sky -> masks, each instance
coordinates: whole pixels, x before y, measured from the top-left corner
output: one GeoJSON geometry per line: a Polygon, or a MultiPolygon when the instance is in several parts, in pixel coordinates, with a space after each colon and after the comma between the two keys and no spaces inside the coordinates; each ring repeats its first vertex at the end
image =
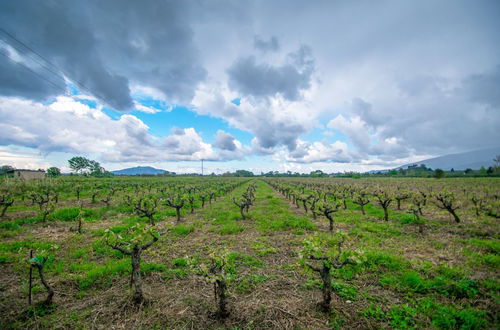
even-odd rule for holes
{"type": "Polygon", "coordinates": [[[500,141],[500,2],[495,0],[422,0],[340,1],[244,0],[182,0],[174,1],[90,0],[0,1],[0,164],[36,169],[55,166],[69,172],[67,160],[74,156],[82,156],[99,161],[108,171],[135,166],[150,166],[180,173],[200,172],[203,159],[205,172],[221,173],[245,168],[256,173],[272,171],[310,172],[318,169],[326,172],[363,171],[391,168],[432,157],[498,146],[500,141]]]}

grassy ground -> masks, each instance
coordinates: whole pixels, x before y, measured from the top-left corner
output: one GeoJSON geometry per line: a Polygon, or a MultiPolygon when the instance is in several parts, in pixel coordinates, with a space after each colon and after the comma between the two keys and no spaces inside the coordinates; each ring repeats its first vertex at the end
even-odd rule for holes
{"type": "MultiPolygon", "coordinates": [[[[424,234],[418,234],[418,228],[409,221],[408,213],[391,211],[389,223],[381,220],[382,210],[373,204],[366,207],[367,215],[363,216],[354,204],[349,203],[348,209],[335,214],[335,229],[347,232],[346,248],[364,252],[364,262],[334,272],[332,312],[328,314],[321,313],[317,305],[321,298],[319,277],[302,269],[298,264],[298,252],[305,237],[317,231],[328,232],[328,223],[324,218],[312,219],[311,215],[291,204],[263,181],[254,180],[257,185],[255,205],[250,208],[249,219],[242,220],[238,209],[230,199],[245,191],[248,184],[238,187],[234,192],[191,214],[184,212],[181,224],[176,223],[173,209],[163,208],[156,217],[158,230],[166,232],[142,257],[143,287],[148,302],[140,306],[132,305],[129,284],[130,258],[106,246],[103,241],[106,227],[119,234],[135,223],[147,221],[127,213],[123,206],[115,205],[109,209],[99,204],[89,209],[89,216],[81,235],[69,230],[74,225],[70,202],[66,210],[52,215],[47,225],[37,222],[29,209],[14,210],[10,221],[2,223],[0,250],[0,328],[315,328],[438,328],[459,329],[498,328],[500,242],[497,222],[487,218],[468,216],[462,224],[451,223],[447,215],[432,209],[426,214],[427,223],[424,234]],[[192,260],[203,260],[212,247],[224,247],[231,251],[231,258],[237,266],[235,279],[230,286],[230,317],[222,322],[211,315],[215,309],[213,287],[188,266],[192,260]],[[48,280],[56,291],[54,308],[35,307],[32,313],[27,313],[27,253],[30,248],[44,250],[49,257],[46,271],[48,280]]],[[[41,285],[36,280],[35,301],[42,301],[45,294],[41,285]]]]}

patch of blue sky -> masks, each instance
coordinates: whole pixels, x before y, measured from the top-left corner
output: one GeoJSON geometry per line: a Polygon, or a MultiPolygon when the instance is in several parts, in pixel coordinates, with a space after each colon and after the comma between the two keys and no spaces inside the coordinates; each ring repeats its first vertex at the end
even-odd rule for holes
{"type": "Polygon", "coordinates": [[[56,102],[57,100],[57,98],[53,97],[46,99],[45,101],[41,102],[43,105],[47,106],[51,104],[56,102]]]}
{"type": "Polygon", "coordinates": [[[76,99],[77,101],[90,107],[91,108],[95,109],[97,106],[97,102],[95,100],[85,99],[76,99]]]}
{"type": "Polygon", "coordinates": [[[110,108],[104,107],[103,107],[101,111],[104,113],[109,117],[114,120],[118,120],[124,113],[116,111],[116,110],[110,108]]]}
{"type": "Polygon", "coordinates": [[[68,91],[69,91],[70,95],[80,95],[81,93],[79,89],[73,84],[69,82],[66,83],[67,87],[68,91]]]}
{"type": "Polygon", "coordinates": [[[173,108],[173,106],[167,102],[162,100],[155,99],[145,95],[139,95],[141,94],[137,95],[134,95],[134,99],[139,103],[142,105],[158,110],[165,111],[171,111],[173,108]]]}
{"type": "MultiPolygon", "coordinates": [[[[209,143],[213,143],[218,130],[222,130],[230,134],[245,145],[250,145],[253,135],[249,132],[232,127],[223,119],[205,115],[200,115],[186,107],[180,106],[174,106],[165,101],[156,99],[146,94],[137,93],[133,96],[135,101],[145,106],[159,110],[161,112],[153,113],[147,113],[137,110],[130,112],[135,116],[144,122],[150,129],[150,134],[159,137],[164,137],[170,135],[172,127],[185,128],[193,127],[202,137],[205,142],[209,143]]],[[[124,113],[103,106],[102,110],[105,114],[114,120],[118,120],[124,113]]],[[[93,108],[98,105],[94,100],[81,99],[76,100],[93,108]]],[[[68,87],[72,95],[77,95],[81,92],[73,85],[68,83],[68,87]]],[[[231,101],[235,104],[239,105],[240,98],[231,101]]]]}
{"type": "Polygon", "coordinates": [[[236,104],[234,105],[240,106],[241,98],[236,98],[232,100],[231,103],[236,104]]]}
{"type": "Polygon", "coordinates": [[[141,120],[150,127],[150,133],[156,136],[161,137],[170,135],[172,127],[185,128],[193,127],[196,131],[200,133],[204,141],[208,143],[214,142],[217,131],[222,130],[232,135],[238,140],[244,144],[249,145],[253,136],[251,133],[231,127],[227,122],[222,119],[204,115],[199,115],[185,107],[180,106],[176,106],[169,112],[160,112],[152,114],[137,111],[132,114],[141,120]]]}

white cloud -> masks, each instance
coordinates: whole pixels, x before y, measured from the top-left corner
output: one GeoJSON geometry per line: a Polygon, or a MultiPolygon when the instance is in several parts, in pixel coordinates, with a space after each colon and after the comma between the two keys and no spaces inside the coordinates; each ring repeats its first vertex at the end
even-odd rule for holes
{"type": "Polygon", "coordinates": [[[8,165],[12,166],[16,168],[25,169],[45,169],[51,166],[46,160],[44,160],[42,156],[36,153],[22,150],[17,150],[6,147],[0,147],[0,165],[8,165]]]}
{"type": "Polygon", "coordinates": [[[315,141],[311,143],[299,140],[296,150],[292,152],[286,151],[284,157],[286,161],[289,161],[303,163],[329,162],[338,163],[350,163],[356,161],[356,156],[353,152],[349,151],[346,143],[339,141],[330,144],[328,143],[315,141]]]}
{"type": "Polygon", "coordinates": [[[253,97],[240,97],[240,106],[235,105],[230,101],[239,96],[226,87],[219,85],[213,86],[201,85],[196,92],[193,102],[193,110],[200,114],[206,114],[224,119],[232,126],[238,129],[251,132],[255,137],[252,143],[256,152],[272,153],[275,147],[285,146],[292,150],[296,147],[296,143],[299,136],[305,133],[316,124],[315,119],[308,114],[308,104],[306,100],[294,101],[289,101],[278,95],[261,99],[253,97]]]}
{"type": "Polygon", "coordinates": [[[327,127],[331,129],[335,129],[340,131],[346,134],[351,141],[360,151],[365,153],[369,150],[371,137],[370,139],[369,129],[366,125],[366,123],[361,120],[361,118],[356,116],[349,119],[347,119],[342,115],[338,115],[333,119],[328,122],[327,127]]]}
{"type": "Polygon", "coordinates": [[[234,140],[235,150],[214,150],[210,144],[204,142],[198,132],[193,128],[189,128],[174,130],[173,134],[161,139],[150,134],[148,126],[135,116],[128,114],[121,115],[118,120],[114,120],[109,117],[98,108],[92,108],[69,97],[58,97],[55,102],[47,106],[35,102],[10,98],[0,98],[0,116],[3,120],[0,124],[0,145],[17,145],[26,147],[35,148],[44,153],[59,151],[70,153],[98,154],[103,161],[112,162],[137,161],[152,161],[217,160],[241,159],[243,147],[239,141],[234,140]]]}
{"type": "Polygon", "coordinates": [[[134,106],[136,110],[146,113],[151,114],[157,113],[162,111],[161,110],[151,107],[145,106],[136,101],[134,101],[134,106]]]}

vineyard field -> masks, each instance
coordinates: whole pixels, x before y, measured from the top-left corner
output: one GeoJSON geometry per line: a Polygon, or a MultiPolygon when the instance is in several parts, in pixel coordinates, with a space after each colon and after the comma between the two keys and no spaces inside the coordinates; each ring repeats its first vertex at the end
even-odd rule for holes
{"type": "Polygon", "coordinates": [[[144,177],[86,178],[76,176],[37,180],[4,179],[0,187],[0,328],[143,329],[225,328],[236,329],[361,329],[382,328],[491,329],[499,327],[500,293],[500,178],[433,179],[387,178],[306,178],[144,177]]]}

